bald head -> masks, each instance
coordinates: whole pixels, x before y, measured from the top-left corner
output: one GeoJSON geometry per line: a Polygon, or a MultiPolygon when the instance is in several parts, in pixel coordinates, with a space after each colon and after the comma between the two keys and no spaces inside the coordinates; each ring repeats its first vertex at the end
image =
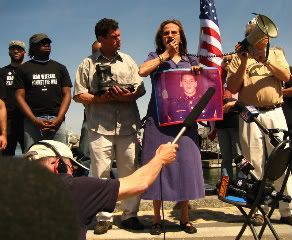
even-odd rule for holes
{"type": "Polygon", "coordinates": [[[93,54],[98,51],[101,47],[101,44],[96,40],[97,41],[93,42],[92,47],[92,54],[93,54]]]}

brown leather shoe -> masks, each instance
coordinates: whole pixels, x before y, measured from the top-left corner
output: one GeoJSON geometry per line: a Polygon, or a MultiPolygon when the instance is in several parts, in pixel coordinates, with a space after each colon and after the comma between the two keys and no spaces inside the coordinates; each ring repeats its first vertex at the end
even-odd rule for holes
{"type": "Polygon", "coordinates": [[[108,221],[101,221],[97,222],[97,223],[94,230],[94,234],[102,234],[106,233],[109,229],[112,229],[112,222],[108,221]]]}
{"type": "Polygon", "coordinates": [[[250,220],[253,225],[256,226],[262,226],[264,223],[264,219],[263,215],[259,214],[254,214],[251,218],[250,220]]]}

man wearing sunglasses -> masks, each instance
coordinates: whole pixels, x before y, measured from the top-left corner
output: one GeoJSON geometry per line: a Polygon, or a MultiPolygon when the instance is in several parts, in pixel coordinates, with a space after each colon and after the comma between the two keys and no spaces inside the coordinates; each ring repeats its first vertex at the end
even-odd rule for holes
{"type": "Polygon", "coordinates": [[[144,192],[153,182],[159,174],[163,166],[172,163],[175,159],[178,146],[177,144],[163,144],[159,146],[154,157],[145,165],[129,176],[118,179],[101,179],[93,177],[79,177],[73,178],[75,164],[78,164],[74,158],[72,153],[68,146],[60,142],[51,140],[43,140],[31,146],[25,155],[26,159],[35,161],[50,170],[51,172],[58,173],[60,177],[63,181],[71,194],[73,202],[76,207],[80,222],[80,239],[85,240],[87,228],[86,227],[98,211],[105,210],[109,212],[113,212],[117,201],[138,195],[144,192]],[[64,165],[61,172],[60,170],[60,164],[64,165]]]}

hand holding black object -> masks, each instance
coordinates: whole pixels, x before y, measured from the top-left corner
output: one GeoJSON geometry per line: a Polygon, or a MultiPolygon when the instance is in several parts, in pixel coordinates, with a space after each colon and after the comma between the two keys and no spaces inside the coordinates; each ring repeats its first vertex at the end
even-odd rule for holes
{"type": "Polygon", "coordinates": [[[211,87],[210,86],[207,90],[196,105],[190,113],[186,118],[183,123],[183,126],[188,127],[189,127],[193,126],[194,122],[200,115],[215,93],[215,88],[211,87]]]}
{"type": "Polygon", "coordinates": [[[248,58],[249,55],[246,47],[243,46],[241,42],[239,42],[235,47],[235,51],[236,51],[239,58],[240,58],[241,62],[246,62],[248,58]]]}
{"type": "Polygon", "coordinates": [[[173,58],[174,55],[178,53],[179,53],[179,45],[174,38],[170,38],[167,42],[169,44],[167,44],[165,52],[167,52],[167,55],[168,53],[170,59],[173,58]]]}
{"type": "Polygon", "coordinates": [[[111,96],[114,101],[126,102],[134,100],[134,93],[130,91],[131,89],[120,87],[116,85],[112,87],[110,93],[111,91],[111,96]]]}

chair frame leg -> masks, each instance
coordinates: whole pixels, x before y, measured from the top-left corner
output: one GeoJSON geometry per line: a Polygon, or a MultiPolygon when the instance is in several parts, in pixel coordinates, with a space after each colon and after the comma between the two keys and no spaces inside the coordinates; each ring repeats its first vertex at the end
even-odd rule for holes
{"type": "Polygon", "coordinates": [[[280,238],[275,229],[272,225],[270,221],[270,219],[276,207],[276,201],[272,204],[272,208],[271,206],[269,213],[268,211],[268,215],[267,213],[266,215],[262,208],[259,208],[260,210],[263,214],[263,216],[265,220],[263,226],[262,226],[258,235],[259,239],[261,239],[265,230],[266,226],[268,225],[269,228],[273,234],[275,238],[276,239],[280,239],[280,238]]]}
{"type": "Polygon", "coordinates": [[[235,239],[238,240],[241,238],[247,227],[248,225],[253,235],[254,239],[258,240],[259,239],[256,231],[254,226],[253,225],[250,220],[256,210],[256,207],[251,208],[251,209],[248,214],[244,211],[243,207],[239,206],[237,206],[237,207],[243,215],[244,219],[244,223],[241,229],[235,239]]]}
{"type": "Polygon", "coordinates": [[[255,199],[251,198],[249,203],[245,198],[242,199],[246,201],[232,201],[231,198],[228,199],[224,197],[220,196],[221,200],[228,203],[235,205],[239,210],[242,214],[244,219],[244,223],[235,239],[240,239],[246,230],[247,226],[250,228],[255,240],[261,239],[266,228],[267,225],[272,233],[275,239],[281,239],[272,225],[270,219],[276,207],[276,205],[281,199],[288,180],[289,174],[292,173],[292,140],[284,140],[276,146],[273,151],[268,158],[266,163],[267,167],[263,177],[258,183],[259,183],[257,190],[255,199]],[[277,193],[276,197],[268,195],[268,196],[272,197],[271,207],[267,214],[261,206],[267,199],[263,198],[267,195],[265,194],[271,194],[266,192],[266,184],[270,181],[274,181],[279,178],[279,176],[282,172],[271,173],[268,169],[273,169],[274,161],[279,159],[279,155],[283,157],[282,165],[279,171],[286,171],[282,184],[281,189],[277,193]],[[260,229],[259,233],[258,235],[254,225],[251,220],[254,214],[257,209],[262,213],[264,220],[263,226],[260,229]],[[285,146],[289,141],[289,148],[285,148],[285,146]],[[249,211],[244,209],[248,207],[249,211]],[[283,168],[286,166],[286,169],[283,168]]]}

